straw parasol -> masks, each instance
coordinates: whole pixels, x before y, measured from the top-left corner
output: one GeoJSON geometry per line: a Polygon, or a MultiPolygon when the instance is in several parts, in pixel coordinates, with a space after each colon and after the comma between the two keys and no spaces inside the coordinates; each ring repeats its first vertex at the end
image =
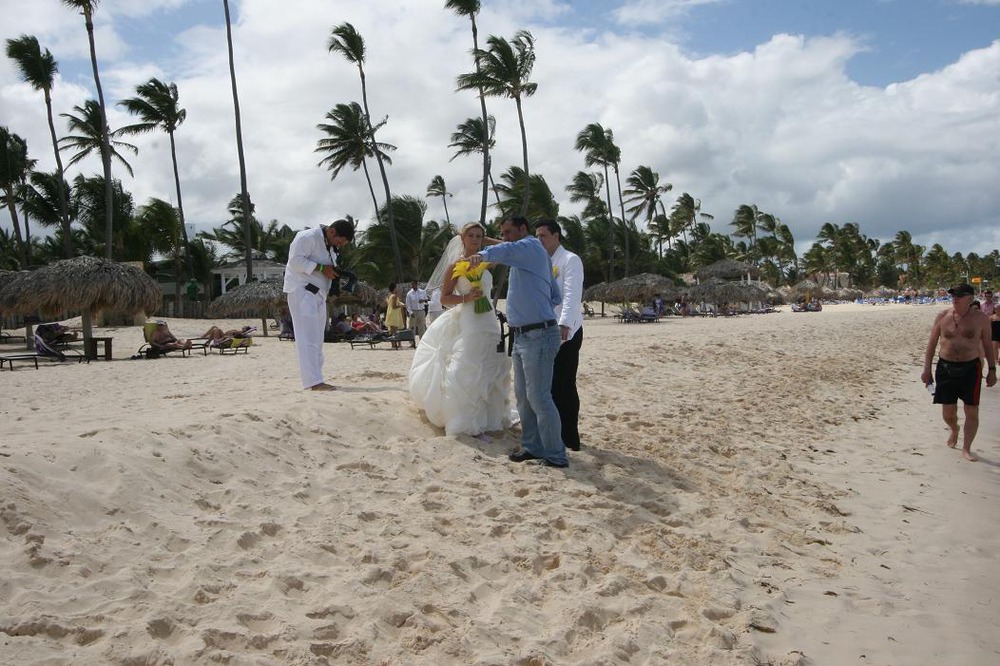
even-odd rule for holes
{"type": "MultiPolygon", "coordinates": [[[[346,305],[355,304],[373,307],[385,299],[380,299],[380,291],[363,281],[358,281],[353,292],[349,293],[342,291],[340,295],[329,300],[335,305],[346,305]]],[[[388,296],[387,289],[385,295],[388,296]]]]}
{"type": "Polygon", "coordinates": [[[715,278],[719,278],[725,280],[729,280],[742,278],[748,275],[755,278],[759,273],[758,268],[750,264],[729,259],[723,259],[700,269],[695,274],[699,281],[715,278]]]}
{"type": "Polygon", "coordinates": [[[650,300],[657,294],[669,298],[673,297],[677,292],[671,279],[661,275],[648,273],[627,277],[605,285],[598,296],[599,300],[610,300],[618,302],[644,302],[650,300]]]}
{"type": "Polygon", "coordinates": [[[603,301],[603,297],[606,292],[607,282],[603,281],[592,285],[584,290],[582,298],[583,301],[603,301]]]}
{"type": "MultiPolygon", "coordinates": [[[[273,310],[279,308],[287,302],[287,297],[283,290],[283,283],[275,280],[262,280],[239,285],[213,300],[208,309],[208,315],[215,317],[223,317],[251,310],[260,311],[264,336],[268,335],[267,319],[273,310]]],[[[342,292],[339,296],[329,298],[329,302],[334,305],[363,304],[374,305],[377,301],[377,291],[367,283],[358,281],[353,293],[342,292]]]]}
{"type": "Polygon", "coordinates": [[[87,256],[81,256],[57,261],[30,272],[24,272],[7,284],[0,294],[0,311],[18,314],[51,314],[76,310],[81,312],[85,346],[89,350],[92,337],[92,315],[100,310],[107,309],[129,313],[152,312],[160,306],[163,297],[157,283],[140,268],[130,264],[109,262],[103,259],[87,256]]]}
{"type": "Polygon", "coordinates": [[[688,290],[691,301],[717,304],[724,303],[744,303],[763,302],[767,299],[768,293],[765,289],[752,284],[738,282],[726,281],[719,278],[713,278],[704,281],[688,290]]]}
{"type": "Polygon", "coordinates": [[[286,300],[281,283],[275,280],[263,280],[245,283],[234,288],[214,299],[208,308],[208,315],[215,317],[222,317],[251,310],[258,310],[261,316],[262,328],[264,336],[268,335],[267,319],[272,309],[279,307],[286,300]]]}
{"type": "Polygon", "coordinates": [[[790,290],[790,295],[794,298],[803,298],[807,296],[818,299],[829,298],[831,294],[830,290],[823,287],[813,280],[807,279],[799,282],[792,286],[790,290]]]}

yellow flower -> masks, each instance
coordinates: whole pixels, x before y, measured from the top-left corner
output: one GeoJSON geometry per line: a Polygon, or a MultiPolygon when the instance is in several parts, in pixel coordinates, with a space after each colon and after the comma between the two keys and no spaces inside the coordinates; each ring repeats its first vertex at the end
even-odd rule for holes
{"type": "Polygon", "coordinates": [[[455,263],[452,277],[456,279],[460,277],[465,277],[471,282],[479,282],[484,271],[492,265],[488,262],[482,262],[477,266],[473,268],[468,260],[460,260],[455,263]]]}
{"type": "Polygon", "coordinates": [[[558,266],[554,265],[553,265],[552,269],[553,277],[557,279],[559,275],[559,271],[558,266]]]}
{"type": "MultiPolygon", "coordinates": [[[[464,276],[474,288],[480,288],[483,273],[489,268],[491,264],[487,262],[481,262],[477,267],[472,267],[469,261],[465,260],[456,261],[452,276],[455,280],[464,276]]],[[[474,300],[474,311],[478,314],[488,312],[492,310],[489,300],[485,294],[474,300]]]]}

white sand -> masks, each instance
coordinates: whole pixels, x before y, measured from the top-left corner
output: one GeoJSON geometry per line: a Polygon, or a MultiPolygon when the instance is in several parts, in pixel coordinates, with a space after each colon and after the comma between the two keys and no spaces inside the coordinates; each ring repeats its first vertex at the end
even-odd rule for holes
{"type": "MultiPolygon", "coordinates": [[[[986,390],[975,465],[944,446],[945,426],[917,377],[934,306],[832,306],[821,312],[634,324],[588,319],[580,368],[584,447],[566,471],[507,462],[516,434],[497,433],[491,441],[447,437],[421,419],[408,400],[405,383],[412,352],[327,345],[327,378],[346,389],[330,393],[300,392],[293,343],[260,337],[248,355],[126,360],[142,343],[139,328],[101,329],[115,337],[115,362],[29,365],[0,373],[0,516],[0,664],[66,664],[940,664],[1000,664],[1000,574],[1000,388],[986,390]]],[[[206,322],[174,320],[177,335],[201,334],[206,322]]]]}

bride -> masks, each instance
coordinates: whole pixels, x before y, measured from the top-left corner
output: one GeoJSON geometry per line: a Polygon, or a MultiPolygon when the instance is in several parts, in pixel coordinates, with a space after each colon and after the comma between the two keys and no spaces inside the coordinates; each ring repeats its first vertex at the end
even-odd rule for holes
{"type": "Polygon", "coordinates": [[[499,323],[492,308],[482,298],[488,298],[492,288],[492,275],[486,269],[476,287],[466,276],[454,277],[455,265],[482,248],[486,231],[477,223],[469,223],[450,242],[427,285],[427,290],[441,287],[441,303],[449,309],[435,319],[422,336],[415,352],[409,376],[410,395],[432,424],[444,428],[447,435],[474,434],[504,429],[511,424],[513,415],[510,398],[510,359],[503,351],[497,352],[500,335],[499,323]]]}

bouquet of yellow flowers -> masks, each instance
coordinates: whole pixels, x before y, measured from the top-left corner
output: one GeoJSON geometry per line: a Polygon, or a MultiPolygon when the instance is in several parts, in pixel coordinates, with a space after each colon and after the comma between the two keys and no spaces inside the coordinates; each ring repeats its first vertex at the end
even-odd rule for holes
{"type": "MultiPolygon", "coordinates": [[[[466,260],[459,260],[455,265],[452,277],[456,279],[464,277],[468,280],[472,287],[481,289],[481,284],[482,276],[485,271],[491,264],[487,262],[482,262],[475,267],[471,267],[470,262],[466,260]]],[[[484,313],[493,310],[485,293],[474,301],[474,309],[475,313],[484,313]]]]}

